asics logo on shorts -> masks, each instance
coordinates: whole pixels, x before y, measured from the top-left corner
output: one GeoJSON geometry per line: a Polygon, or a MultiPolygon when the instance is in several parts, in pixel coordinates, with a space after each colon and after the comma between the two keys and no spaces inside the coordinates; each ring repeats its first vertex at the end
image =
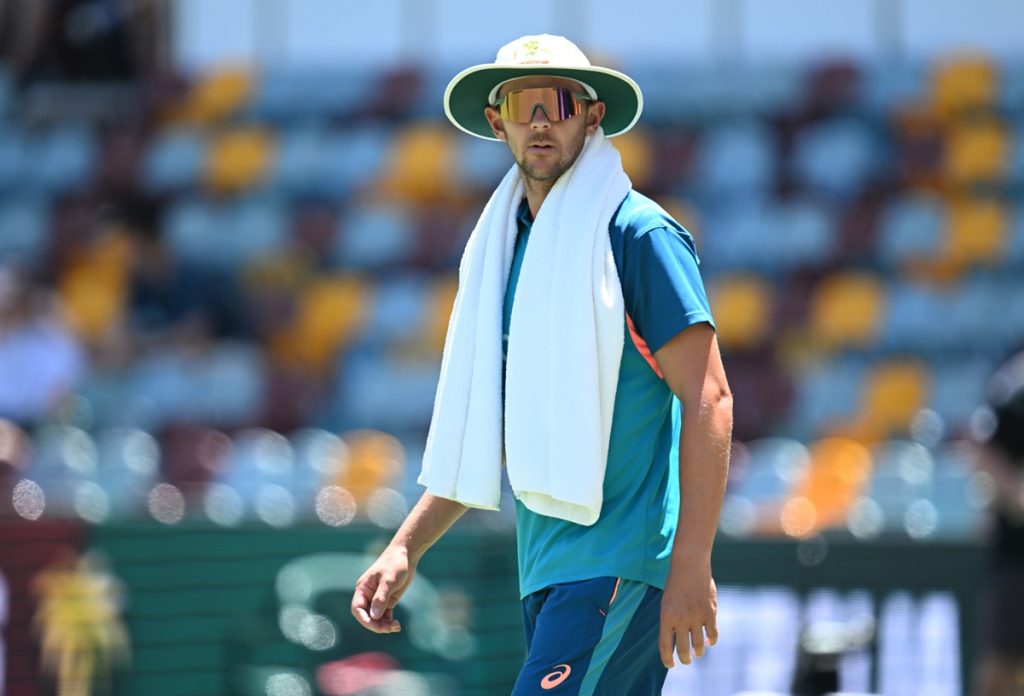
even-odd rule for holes
{"type": "Polygon", "coordinates": [[[542,689],[547,690],[553,689],[564,682],[569,676],[571,672],[571,667],[567,664],[561,664],[554,667],[552,672],[548,674],[541,680],[540,685],[542,689]]]}

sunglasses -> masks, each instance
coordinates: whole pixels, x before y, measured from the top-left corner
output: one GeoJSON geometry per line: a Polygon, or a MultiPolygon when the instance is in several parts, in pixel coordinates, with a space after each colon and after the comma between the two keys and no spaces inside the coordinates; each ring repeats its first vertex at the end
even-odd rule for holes
{"type": "Polygon", "coordinates": [[[569,89],[561,87],[539,87],[513,91],[498,99],[494,106],[498,107],[500,115],[503,120],[521,124],[531,123],[536,107],[542,108],[548,120],[553,122],[569,119],[581,113],[583,109],[583,102],[590,101],[589,95],[576,93],[569,89]]]}

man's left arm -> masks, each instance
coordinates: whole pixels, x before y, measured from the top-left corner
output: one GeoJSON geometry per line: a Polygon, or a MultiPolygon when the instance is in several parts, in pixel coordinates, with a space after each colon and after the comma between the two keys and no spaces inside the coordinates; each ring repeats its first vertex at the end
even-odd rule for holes
{"type": "Polygon", "coordinates": [[[732,429],[732,397],[725,374],[714,329],[708,323],[698,323],[682,331],[658,349],[654,357],[668,385],[683,405],[679,466],[680,508],[676,535],[672,551],[670,573],[662,600],[659,645],[663,663],[668,669],[674,665],[673,647],[684,665],[691,662],[691,646],[697,658],[704,654],[705,632],[709,646],[717,641],[716,613],[717,607],[716,589],[711,573],[711,552],[726,485],[732,429]]]}

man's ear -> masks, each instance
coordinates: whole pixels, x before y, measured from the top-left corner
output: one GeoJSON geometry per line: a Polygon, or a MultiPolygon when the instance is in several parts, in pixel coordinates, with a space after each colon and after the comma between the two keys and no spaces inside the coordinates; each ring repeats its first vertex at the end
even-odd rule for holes
{"type": "Polygon", "coordinates": [[[497,109],[489,106],[484,109],[485,118],[487,119],[490,126],[495,137],[502,141],[506,141],[506,135],[503,122],[497,109]]]}
{"type": "Polygon", "coordinates": [[[602,101],[596,101],[591,103],[587,110],[587,123],[586,128],[587,134],[594,134],[602,121],[605,114],[605,103],[602,101]]]}

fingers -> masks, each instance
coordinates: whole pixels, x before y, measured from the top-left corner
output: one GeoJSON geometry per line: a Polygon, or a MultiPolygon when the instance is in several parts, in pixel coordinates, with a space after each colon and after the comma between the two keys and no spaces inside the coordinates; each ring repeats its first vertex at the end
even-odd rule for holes
{"type": "Polygon", "coordinates": [[[693,655],[698,658],[703,657],[705,651],[705,647],[703,631],[703,626],[698,626],[691,629],[689,633],[689,637],[693,648],[693,655]]]}
{"type": "Polygon", "coordinates": [[[374,619],[380,619],[389,608],[389,602],[391,598],[391,593],[394,582],[394,577],[387,575],[382,575],[378,584],[370,605],[370,616],[374,619]]]}
{"type": "Polygon", "coordinates": [[[681,663],[685,665],[690,665],[692,661],[688,631],[684,629],[676,634],[676,652],[679,657],[681,663]]]}
{"type": "Polygon", "coordinates": [[[708,640],[708,645],[712,646],[718,643],[718,633],[716,621],[716,617],[712,616],[711,620],[707,623],[705,628],[708,640]]]}
{"type": "Polygon", "coordinates": [[[674,643],[674,634],[671,624],[663,620],[660,625],[659,638],[659,650],[662,662],[667,669],[671,669],[674,665],[673,653],[674,643]]]}
{"type": "Polygon", "coordinates": [[[401,630],[401,624],[393,617],[393,606],[397,598],[387,597],[387,588],[382,592],[381,587],[384,583],[373,576],[360,579],[354,592],[351,607],[351,613],[364,628],[376,633],[393,633],[401,630]],[[380,602],[380,597],[384,597],[385,608],[374,618],[373,609],[374,602],[380,602]]]}

